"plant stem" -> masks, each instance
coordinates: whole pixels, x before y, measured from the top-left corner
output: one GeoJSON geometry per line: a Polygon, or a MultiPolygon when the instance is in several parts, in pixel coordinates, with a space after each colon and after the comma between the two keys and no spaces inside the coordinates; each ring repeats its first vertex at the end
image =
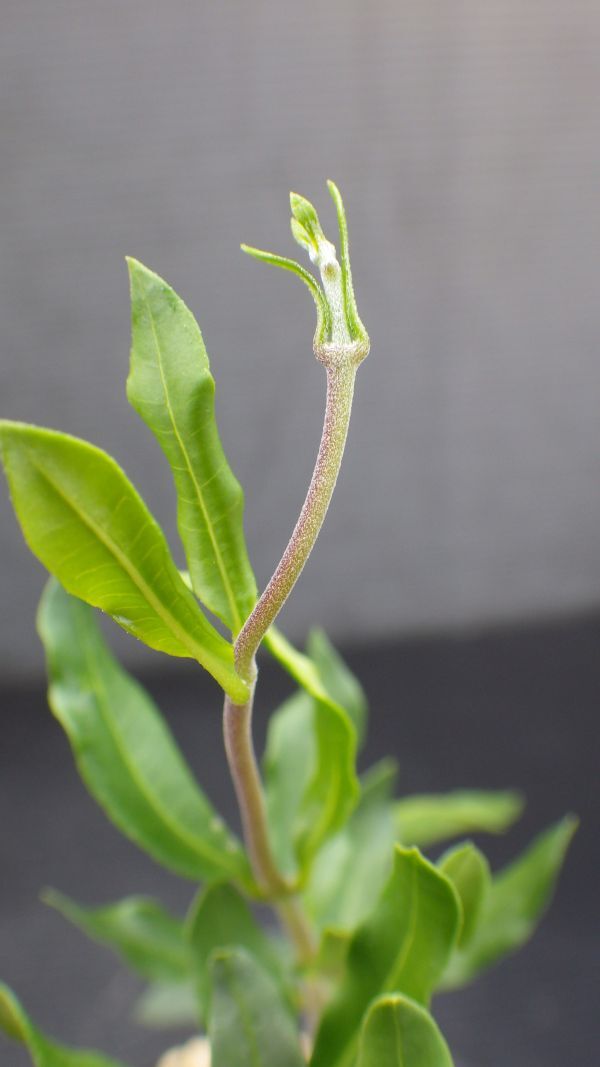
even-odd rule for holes
{"type": "Polygon", "coordinates": [[[269,840],[263,788],[253,746],[251,725],[256,673],[255,656],[260,643],[288,597],[310,554],[322,525],[335,487],[344,451],[351,411],[357,365],[366,353],[365,346],[351,344],[345,337],[314,352],[325,365],[327,373],[327,395],[323,431],[314,471],[301,512],[287,547],[270,581],[235,641],[235,660],[237,672],[250,685],[251,693],[246,704],[236,705],[226,695],[224,709],[224,735],[226,752],[240,810],[246,844],[256,879],[260,886],[273,900],[273,904],[297,951],[299,962],[306,963],[313,958],[317,948],[312,930],[298,898],[288,895],[290,887],[277,868],[269,840]]]}
{"type": "Polygon", "coordinates": [[[318,946],[315,937],[314,932],[298,897],[292,896],[279,902],[277,906],[277,911],[280,919],[296,949],[299,964],[306,964],[312,961],[317,951],[318,946]]]}
{"type": "Polygon", "coordinates": [[[283,895],[289,893],[290,887],[277,868],[269,840],[263,787],[254,751],[251,726],[255,683],[249,699],[244,705],[233,704],[228,696],[225,697],[223,721],[225,748],[241,816],[245,841],[255,876],[260,887],[268,896],[285,897],[272,903],[296,950],[299,963],[306,963],[312,959],[317,948],[312,930],[297,897],[283,895]]]}
{"type": "Polygon", "coordinates": [[[246,844],[255,876],[260,887],[268,894],[277,895],[287,890],[287,884],[277,869],[269,841],[263,788],[252,742],[252,713],[255,685],[253,681],[249,699],[245,704],[236,705],[226,694],[223,713],[223,727],[225,747],[230,771],[238,802],[246,844]]]}
{"type": "Polygon", "coordinates": [[[237,671],[244,680],[251,682],[255,655],[262,639],[287,599],[305,564],[315,543],[325,517],[337,479],[344,451],[351,411],[356,370],[356,363],[352,360],[341,359],[327,362],[327,395],[325,417],[321,441],[314,471],[303,507],[287,547],[273,575],[251,614],[238,635],[235,646],[235,658],[237,671]]]}

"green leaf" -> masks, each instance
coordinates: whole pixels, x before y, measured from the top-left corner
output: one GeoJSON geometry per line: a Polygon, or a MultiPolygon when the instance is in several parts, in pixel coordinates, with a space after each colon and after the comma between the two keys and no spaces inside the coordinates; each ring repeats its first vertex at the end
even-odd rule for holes
{"type": "Polygon", "coordinates": [[[300,865],[306,867],[325,840],[345,822],[356,804],[359,794],[359,785],[355,770],[356,752],[356,733],[345,711],[333,704],[313,701],[312,718],[312,727],[315,739],[315,757],[313,773],[302,799],[295,838],[300,865]]]}
{"type": "Polygon", "coordinates": [[[309,289],[315,302],[317,315],[317,324],[315,334],[315,343],[324,342],[331,327],[331,320],[330,311],[323,292],[313,275],[295,260],[242,244],[241,249],[247,254],[256,259],[269,265],[277,266],[297,275],[309,289]]]}
{"type": "Polygon", "coordinates": [[[197,786],[157,708],[139,684],[117,664],[103,640],[90,608],[65,592],[55,580],[49,583],[43,596],[38,617],[39,632],[46,649],[50,677],[49,700],[51,709],[67,733],[80,773],[92,795],[122,832],[166,867],[191,879],[250,878],[244,853],[197,786]]]}
{"type": "Polygon", "coordinates": [[[288,1012],[272,979],[249,954],[238,950],[215,953],[211,966],[211,1005],[209,1031],[212,1057],[210,1067],[305,1067],[305,1061],[300,1050],[297,1027],[288,1012]]]}
{"type": "Polygon", "coordinates": [[[113,904],[94,908],[83,907],[55,890],[47,890],[43,895],[44,902],[55,908],[66,918],[94,940],[113,949],[137,972],[146,978],[157,981],[180,981],[190,974],[190,951],[184,935],[183,923],[167,913],[164,908],[152,899],[140,896],[129,897],[113,904]]]}
{"type": "Polygon", "coordinates": [[[347,825],[325,844],[316,857],[305,895],[306,906],[320,927],[341,931],[353,931],[372,910],[389,875],[394,855],[395,829],[389,795],[396,768],[387,760],[376,766],[364,780],[361,798],[347,825]]]}
{"type": "Polygon", "coordinates": [[[511,791],[492,792],[471,790],[462,790],[443,794],[426,794],[407,797],[396,802],[395,815],[398,839],[405,845],[417,845],[422,848],[448,838],[476,832],[502,833],[520,816],[524,802],[518,793],[511,791]]]}
{"type": "Polygon", "coordinates": [[[344,205],[339,190],[333,181],[328,180],[327,184],[336,208],[340,238],[340,260],[346,317],[352,339],[363,341],[368,340],[368,335],[358,313],[353,287],[349,254],[349,245],[347,223],[344,205]]]}
{"type": "Polygon", "coordinates": [[[359,787],[355,772],[356,732],[346,712],[333,702],[312,699],[302,692],[286,702],[270,719],[264,763],[267,810],[274,851],[282,870],[291,877],[300,869],[306,870],[312,858],[324,841],[343,825],[356,803],[359,787]]]}
{"type": "Polygon", "coordinates": [[[323,934],[311,972],[317,975],[320,980],[324,978],[330,981],[334,989],[340,982],[344,973],[349,948],[351,941],[351,934],[345,931],[333,929],[326,929],[323,934]]]}
{"type": "Polygon", "coordinates": [[[310,782],[314,758],[315,741],[313,728],[315,703],[306,693],[297,692],[282,705],[270,718],[263,764],[266,805],[270,839],[278,868],[287,878],[294,878],[298,872],[298,861],[296,838],[303,798],[310,782]]]}
{"type": "Polygon", "coordinates": [[[396,847],[393,871],[374,910],[354,934],[348,952],[346,974],[338,993],[323,1015],[311,1063],[312,1067],[341,1067],[351,1061],[355,1049],[361,1018],[374,998],[386,992],[400,992],[426,1005],[446,966],[458,934],[460,922],[460,904],[451,882],[415,850],[396,847]]]}
{"type": "Polygon", "coordinates": [[[456,947],[464,947],[469,943],[478,924],[491,884],[491,879],[488,860],[472,843],[468,842],[457,846],[443,855],[438,863],[439,868],[452,882],[459,896],[462,907],[462,925],[456,947]]]}
{"type": "Polygon", "coordinates": [[[281,631],[272,626],[265,636],[264,643],[270,652],[298,684],[311,696],[320,701],[336,703],[336,699],[333,694],[327,691],[317,665],[306,655],[297,650],[281,631]]]}
{"type": "Polygon", "coordinates": [[[163,533],[132,484],[114,460],[98,448],[68,435],[19,423],[0,421],[0,448],[11,491],[13,503],[26,540],[35,555],[68,591],[111,615],[118,624],[151,647],[172,655],[197,659],[216,679],[235,701],[244,702],[248,689],[234,671],[232,648],[207,620],[177,571],[163,533]]]}
{"type": "Polygon", "coordinates": [[[316,258],[319,248],[319,243],[326,239],[315,208],[307,199],[296,193],[290,192],[290,206],[293,218],[291,222],[297,222],[296,226],[292,225],[292,234],[299,243],[316,258]]]}
{"type": "Polygon", "coordinates": [[[71,1050],[43,1036],[27,1015],[16,997],[8,987],[0,982],[0,1028],[13,1040],[23,1043],[27,1048],[35,1067],[124,1067],[122,1064],[99,1053],[89,1051],[71,1050]]]}
{"type": "Polygon", "coordinates": [[[362,740],[366,725],[367,707],[365,695],[360,685],[322,630],[313,630],[309,636],[309,655],[299,652],[280,630],[272,626],[265,636],[264,643],[272,655],[299,685],[313,698],[324,703],[335,705],[349,716],[356,730],[358,738],[362,740]]]}
{"type": "Polygon", "coordinates": [[[372,1005],[363,1024],[356,1067],[452,1067],[452,1059],[444,1038],[432,1017],[423,1007],[406,997],[397,995],[381,998],[372,1005]]]}
{"type": "Polygon", "coordinates": [[[215,950],[239,948],[248,950],[281,987],[282,983],[282,970],[280,960],[270,940],[257,922],[245,901],[231,885],[223,883],[209,887],[199,895],[191,910],[186,923],[187,937],[191,949],[192,965],[201,1017],[206,1019],[210,984],[209,975],[210,959],[215,950]]]}
{"type": "Polygon", "coordinates": [[[467,945],[456,950],[443,977],[443,989],[455,988],[465,984],[477,974],[507,954],[522,946],[532,935],[551,898],[566,852],[577,826],[577,820],[572,816],[568,816],[537,837],[529,848],[515,861],[492,879],[492,883],[485,899],[475,931],[467,945]]]}
{"type": "Polygon", "coordinates": [[[313,629],[309,635],[307,645],[308,654],[317,669],[320,680],[327,694],[348,713],[356,729],[359,743],[364,739],[368,709],[366,697],[361,685],[332,644],[323,629],[313,629]]]}
{"type": "Polygon", "coordinates": [[[149,1028],[162,1029],[186,1027],[191,1026],[196,1027],[198,1023],[197,996],[193,982],[189,980],[184,982],[159,982],[150,984],[137,1000],[132,1013],[133,1020],[138,1024],[149,1028]]]}
{"type": "Polygon", "coordinates": [[[156,437],[172,468],[178,499],[178,526],[187,557],[194,592],[236,634],[254,605],[257,594],[255,579],[248,559],[243,527],[243,492],[229,466],[219,438],[214,409],[215,385],[200,329],[191,312],[171,288],[157,275],[132,258],[128,260],[131,287],[132,321],[131,367],[127,385],[127,398],[156,437]]]}
{"type": "Polygon", "coordinates": [[[272,816],[274,843],[284,869],[293,874],[293,855],[306,867],[322,843],[345,823],[356,804],[360,792],[355,770],[357,732],[364,728],[365,707],[363,692],[323,633],[312,637],[318,663],[297,650],[276,627],[271,627],[265,638],[267,648],[313,700],[312,706],[300,700],[280,709],[281,721],[275,715],[271,721],[265,764],[267,778],[267,800],[272,816]],[[351,701],[348,711],[340,702],[342,694],[351,701]],[[296,746],[296,759],[289,746],[296,746]],[[293,854],[290,849],[291,838],[294,842],[293,854]]]}

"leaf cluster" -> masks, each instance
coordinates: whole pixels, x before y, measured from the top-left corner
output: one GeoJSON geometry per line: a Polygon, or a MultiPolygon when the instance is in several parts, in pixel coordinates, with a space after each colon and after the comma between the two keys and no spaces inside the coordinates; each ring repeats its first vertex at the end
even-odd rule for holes
{"type": "MultiPolygon", "coordinates": [[[[180,573],[159,525],[120,466],[103,450],[66,434],[13,422],[0,422],[0,448],[16,513],[29,547],[52,575],[39,607],[38,630],[47,654],[50,708],[67,735],[80,775],[92,795],[118,829],[161,865],[193,884],[186,916],[171,916],[159,902],[140,896],[89,908],[53,890],[44,900],[94,940],[111,949],[148,984],[135,1013],[140,1022],[164,1026],[187,1020],[209,1033],[213,1067],[299,1067],[307,1061],[299,1035],[312,1030],[311,1067],[450,1067],[451,1055],[430,1011],[434,994],[462,986],[528,940],[549,900],[576,822],[569,817],[539,836],[507,869],[492,874],[484,855],[471,840],[461,840],[434,862],[422,851],[445,840],[505,831],[522,810],[517,794],[473,791],[394,798],[395,766],[386,760],[359,776],[356,765],[367,728],[367,698],[323,631],[313,631],[303,653],[272,628],[265,645],[294,681],[297,688],[271,718],[263,763],[268,830],[272,851],[290,896],[302,909],[314,943],[308,958],[296,958],[285,935],[259,922],[256,907],[265,901],[244,848],[196,782],[159,709],[137,681],[116,661],[99,627],[96,608],[153,650],[198,661],[238,705],[248,697],[248,685],[235,671],[233,643],[256,600],[257,591],[243,533],[243,493],[226,459],[215,421],[214,385],[200,329],[186,305],[161,278],[131,259],[132,341],[127,397],[158,442],[171,469],[177,495],[177,521],[189,573],[180,573]]],[[[0,988],[0,1028],[27,1046],[36,1067],[119,1067],[100,1054],[68,1050],[42,1035],[8,988],[0,988]]],[[[312,205],[298,197],[292,201],[295,235],[301,244],[316,248],[322,232],[312,205]]],[[[350,333],[361,336],[351,284],[345,218],[337,190],[333,187],[342,238],[343,282],[350,333]]],[[[328,310],[313,279],[321,329],[327,331],[328,310]]]]}

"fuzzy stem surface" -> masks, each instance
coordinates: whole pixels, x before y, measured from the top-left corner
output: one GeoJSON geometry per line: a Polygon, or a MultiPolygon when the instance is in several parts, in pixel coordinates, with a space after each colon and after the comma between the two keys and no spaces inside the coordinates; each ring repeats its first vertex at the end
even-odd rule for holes
{"type": "Polygon", "coordinates": [[[263,787],[255,755],[252,737],[252,711],[255,684],[249,699],[244,705],[235,705],[227,695],[224,703],[223,726],[226,753],[241,816],[245,843],[249,854],[254,874],[260,887],[266,895],[275,898],[272,902],[282,924],[296,949],[299,963],[307,963],[314,957],[317,947],[312,929],[297,897],[289,895],[290,887],[277,868],[269,840],[263,787]]]}
{"type": "Polygon", "coordinates": [[[273,856],[269,840],[263,787],[255,755],[252,737],[252,713],[255,685],[253,681],[249,700],[243,704],[234,704],[229,697],[225,696],[223,715],[223,731],[226,754],[241,816],[244,836],[254,873],[260,888],[270,895],[276,895],[286,891],[288,887],[278,870],[273,856]]]}
{"type": "Polygon", "coordinates": [[[289,542],[273,575],[238,636],[235,645],[236,670],[244,680],[251,682],[255,655],[262,639],[281,609],[302,571],[316,540],[327,512],[339,472],[347,436],[355,382],[356,364],[351,361],[330,362],[326,365],[327,375],[327,395],[323,431],[314,471],[301,512],[289,542]]]}

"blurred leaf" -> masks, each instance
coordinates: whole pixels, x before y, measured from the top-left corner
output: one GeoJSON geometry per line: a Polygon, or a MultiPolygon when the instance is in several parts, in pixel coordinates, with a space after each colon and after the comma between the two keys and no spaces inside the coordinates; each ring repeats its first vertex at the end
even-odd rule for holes
{"type": "Polygon", "coordinates": [[[366,918],[376,902],[391,869],[394,854],[395,832],[392,807],[389,797],[396,771],[395,763],[386,760],[375,766],[364,780],[362,794],[358,806],[343,829],[325,844],[316,857],[305,895],[307,908],[320,927],[351,931],[366,918]]]}
{"type": "Polygon", "coordinates": [[[492,879],[491,887],[485,899],[475,931],[468,944],[454,952],[443,978],[443,988],[449,989],[461,986],[502,957],[523,945],[531,936],[549,902],[568,847],[577,826],[577,820],[572,816],[568,816],[537,837],[529,848],[515,861],[492,879]]]}
{"type": "Polygon", "coordinates": [[[209,965],[211,956],[215,950],[239,948],[248,950],[251,954],[272,976],[281,988],[282,984],[281,963],[273,946],[240,894],[230,885],[224,883],[211,886],[199,895],[191,910],[186,923],[188,941],[192,951],[192,964],[201,1016],[206,1020],[209,991],[209,965]]]}
{"type": "Polygon", "coordinates": [[[0,447],[14,506],[29,548],[68,591],[111,615],[119,625],[151,647],[175,656],[195,658],[210,672],[235,701],[244,702],[248,689],[234,671],[232,648],[205,617],[177,571],[163,533],[132,484],[114,460],[93,445],[61,433],[19,423],[0,421],[0,447]]]}
{"type": "Polygon", "coordinates": [[[136,1003],[132,1014],[135,1022],[146,1027],[160,1029],[177,1028],[185,1026],[197,1026],[198,1020],[197,995],[192,979],[184,982],[159,982],[149,985],[141,995],[136,1003]]]}
{"type": "Polygon", "coordinates": [[[286,1008],[272,979],[248,953],[237,950],[215,953],[211,963],[211,1002],[209,1032],[212,1056],[211,1067],[305,1067],[305,1060],[300,1050],[297,1026],[286,1008]]]}
{"type": "Polygon", "coordinates": [[[312,858],[324,841],[343,825],[356,803],[359,787],[355,772],[356,732],[346,712],[333,702],[311,699],[306,693],[298,693],[285,703],[270,719],[264,762],[267,810],[273,846],[277,861],[284,873],[291,877],[300,869],[306,870],[312,858]]]}
{"type": "Polygon", "coordinates": [[[182,922],[172,917],[156,902],[149,898],[138,896],[129,897],[110,905],[94,908],[83,907],[57,891],[47,890],[43,895],[44,902],[55,908],[66,918],[94,940],[113,949],[137,972],[148,979],[159,981],[175,981],[184,979],[190,974],[190,951],[184,935],[182,922]]]}
{"type": "Polygon", "coordinates": [[[267,815],[271,843],[278,867],[287,877],[292,878],[297,874],[298,862],[295,839],[303,798],[309,783],[314,762],[315,739],[313,729],[314,702],[305,692],[296,692],[270,717],[263,764],[267,815]]]}
{"type": "Polygon", "coordinates": [[[462,790],[443,794],[426,794],[407,797],[396,802],[395,815],[398,839],[405,845],[416,845],[422,848],[442,840],[474,832],[502,833],[520,816],[524,802],[518,793],[511,791],[492,792],[469,790],[462,790]]]}
{"type": "Polygon", "coordinates": [[[472,937],[479,921],[491,883],[489,864],[484,856],[472,843],[468,842],[457,846],[443,855],[438,863],[439,868],[452,882],[459,896],[462,907],[462,925],[456,947],[465,947],[472,937]]]}
{"type": "Polygon", "coordinates": [[[270,652],[302,688],[311,696],[318,700],[335,703],[335,698],[326,689],[316,664],[306,655],[297,650],[281,631],[272,626],[265,636],[264,643],[270,652]]]}
{"type": "Polygon", "coordinates": [[[313,701],[312,726],[315,739],[315,753],[314,768],[300,807],[296,837],[298,855],[301,865],[306,867],[323,842],[345,822],[356,805],[359,794],[359,783],[355,773],[356,750],[356,732],[346,712],[335,704],[313,701]]]}
{"type": "Polygon", "coordinates": [[[316,667],[321,681],[328,695],[348,713],[356,729],[359,742],[364,738],[368,710],[366,697],[361,685],[332,644],[323,629],[313,629],[309,635],[307,646],[308,655],[316,667]]]}
{"type": "Polygon", "coordinates": [[[351,941],[351,936],[349,932],[333,929],[326,929],[323,934],[313,969],[320,977],[331,979],[337,985],[341,979],[345,969],[348,951],[351,941]]]}
{"type": "Polygon", "coordinates": [[[357,1067],[452,1067],[452,1059],[446,1043],[433,1018],[423,1007],[406,997],[396,995],[384,997],[374,1003],[367,1014],[361,1033],[357,1067]]]}
{"type": "Polygon", "coordinates": [[[101,636],[91,610],[51,580],[42,598],[38,619],[39,632],[46,649],[50,679],[49,704],[68,735],[80,773],[90,792],[120,830],[165,866],[191,879],[250,878],[244,853],[195,782],[157,708],[139,684],[117,664],[101,636]]]}
{"type": "Polygon", "coordinates": [[[243,492],[229,466],[219,438],[214,409],[215,386],[201,332],[192,314],[183,302],[163,280],[134,259],[128,259],[131,288],[132,316],[131,369],[127,384],[127,394],[130,402],[155,435],[172,468],[178,499],[178,526],[187,556],[194,592],[236,634],[252,609],[257,595],[255,580],[248,558],[243,529],[243,492]]]}
{"type": "Polygon", "coordinates": [[[396,846],[393,871],[374,910],[354,934],[348,952],[346,972],[338,993],[325,1011],[318,1031],[311,1063],[312,1067],[337,1067],[346,1064],[356,1044],[361,1020],[372,999],[385,992],[401,992],[423,1004],[427,1003],[444,970],[457,937],[460,923],[460,904],[450,881],[415,850],[396,846]]]}
{"type": "Polygon", "coordinates": [[[368,767],[361,778],[362,796],[368,796],[370,800],[376,799],[380,802],[387,802],[391,800],[398,775],[398,762],[392,757],[385,757],[368,767]]]}
{"type": "Polygon", "coordinates": [[[43,1036],[27,1015],[16,997],[9,988],[0,983],[0,1028],[13,1040],[23,1043],[27,1048],[35,1067],[124,1067],[120,1063],[95,1052],[68,1049],[43,1036]]]}

